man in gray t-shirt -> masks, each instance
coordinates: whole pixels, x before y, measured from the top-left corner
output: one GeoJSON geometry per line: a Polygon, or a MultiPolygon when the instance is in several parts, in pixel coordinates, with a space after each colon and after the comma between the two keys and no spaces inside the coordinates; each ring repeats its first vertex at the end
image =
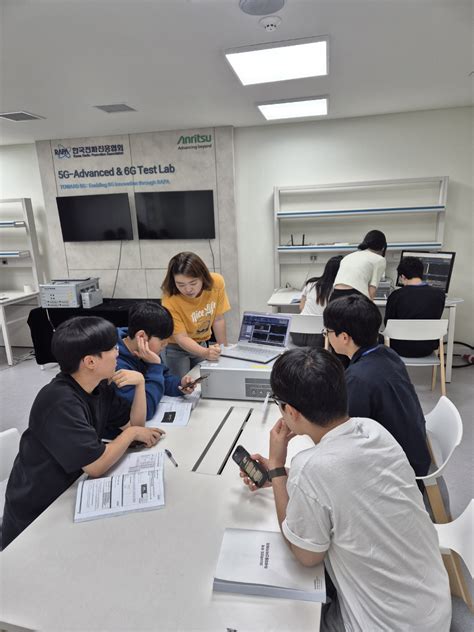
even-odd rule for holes
{"type": "MultiPolygon", "coordinates": [[[[274,495],[277,515],[282,532],[296,558],[307,567],[323,562],[335,588],[331,602],[323,606],[321,628],[324,632],[340,630],[356,632],[403,630],[413,632],[449,632],[451,616],[451,604],[448,579],[439,550],[436,532],[425,510],[413,471],[403,451],[390,433],[374,420],[348,417],[343,368],[336,358],[324,350],[301,348],[286,352],[275,362],[271,377],[271,386],[282,416],[270,433],[270,451],[268,460],[259,455],[251,455],[268,469],[274,495]],[[289,471],[285,469],[288,442],[296,435],[309,435],[315,446],[296,454],[289,471]]],[[[252,490],[256,487],[244,479],[252,490]]]]}

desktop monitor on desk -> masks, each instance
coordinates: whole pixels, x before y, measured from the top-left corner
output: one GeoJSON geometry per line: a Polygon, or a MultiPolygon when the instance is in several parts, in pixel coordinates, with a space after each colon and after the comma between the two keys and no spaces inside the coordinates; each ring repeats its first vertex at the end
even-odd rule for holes
{"type": "MultiPolygon", "coordinates": [[[[414,251],[403,250],[401,253],[400,263],[404,257],[415,257],[421,260],[423,264],[423,280],[430,285],[442,289],[446,294],[448,293],[456,252],[438,252],[414,251]]],[[[401,286],[400,277],[397,277],[397,286],[401,286]]]]}

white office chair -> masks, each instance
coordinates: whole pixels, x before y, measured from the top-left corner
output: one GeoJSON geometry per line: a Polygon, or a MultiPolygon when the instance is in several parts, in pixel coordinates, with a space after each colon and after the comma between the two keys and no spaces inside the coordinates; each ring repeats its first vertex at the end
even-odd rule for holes
{"type": "Polygon", "coordinates": [[[417,476],[417,480],[423,481],[434,520],[438,523],[448,523],[451,518],[444,504],[438,484],[438,480],[441,476],[455,449],[460,444],[463,434],[462,419],[456,407],[447,397],[442,396],[433,410],[425,415],[427,440],[431,455],[433,465],[436,469],[425,476],[417,476]]]}
{"type": "Polygon", "coordinates": [[[0,433],[0,524],[2,520],[5,500],[5,494],[7,482],[15,459],[18,452],[20,437],[19,431],[15,428],[11,428],[0,433]]]}
{"type": "Polygon", "coordinates": [[[446,396],[446,386],[444,356],[444,343],[443,338],[447,334],[448,326],[448,319],[437,320],[413,319],[389,319],[383,332],[383,334],[386,346],[390,346],[390,339],[413,341],[439,340],[439,349],[428,356],[416,358],[412,358],[400,356],[406,366],[432,366],[432,389],[433,391],[436,383],[437,366],[440,366],[440,372],[441,394],[446,396]]]}
{"type": "MultiPolygon", "coordinates": [[[[291,316],[290,334],[322,334],[324,327],[323,316],[321,315],[288,313],[283,315],[291,316]]],[[[324,340],[324,348],[328,349],[327,337],[324,340]]]]}
{"type": "Polygon", "coordinates": [[[469,504],[464,511],[458,518],[451,522],[446,524],[435,524],[438,536],[439,544],[445,565],[448,572],[450,583],[451,593],[462,598],[471,610],[474,611],[472,599],[467,583],[465,580],[459,560],[458,555],[462,558],[471,576],[474,577],[474,500],[471,500],[469,504]]]}

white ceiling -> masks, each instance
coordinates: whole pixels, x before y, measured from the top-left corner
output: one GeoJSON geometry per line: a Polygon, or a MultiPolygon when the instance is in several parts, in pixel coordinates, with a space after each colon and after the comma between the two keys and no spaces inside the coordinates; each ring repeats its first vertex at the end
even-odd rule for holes
{"type": "Polygon", "coordinates": [[[348,117],[468,105],[472,103],[473,71],[473,5],[471,0],[286,0],[286,5],[278,14],[283,21],[278,30],[269,34],[258,25],[258,18],[240,12],[237,0],[0,0],[2,11],[0,97],[0,112],[23,110],[44,116],[45,120],[16,123],[0,120],[0,144],[28,143],[35,140],[225,125],[241,126],[268,125],[254,105],[258,101],[329,94],[330,118],[348,117]],[[226,49],[260,43],[323,35],[330,36],[330,76],[243,87],[228,65],[223,54],[226,49]],[[92,105],[125,102],[139,111],[107,115],[92,105]]]}

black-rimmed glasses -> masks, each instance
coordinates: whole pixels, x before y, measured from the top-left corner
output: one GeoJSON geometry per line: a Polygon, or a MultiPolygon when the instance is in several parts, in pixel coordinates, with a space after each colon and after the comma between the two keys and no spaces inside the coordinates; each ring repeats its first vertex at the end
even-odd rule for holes
{"type": "Polygon", "coordinates": [[[335,330],[330,329],[326,328],[325,327],[322,331],[322,335],[327,338],[329,333],[335,333],[335,330]]]}
{"type": "Polygon", "coordinates": [[[287,403],[282,400],[278,398],[272,393],[271,393],[269,397],[269,400],[273,402],[275,404],[281,409],[279,410],[284,410],[285,407],[287,403]]]}

